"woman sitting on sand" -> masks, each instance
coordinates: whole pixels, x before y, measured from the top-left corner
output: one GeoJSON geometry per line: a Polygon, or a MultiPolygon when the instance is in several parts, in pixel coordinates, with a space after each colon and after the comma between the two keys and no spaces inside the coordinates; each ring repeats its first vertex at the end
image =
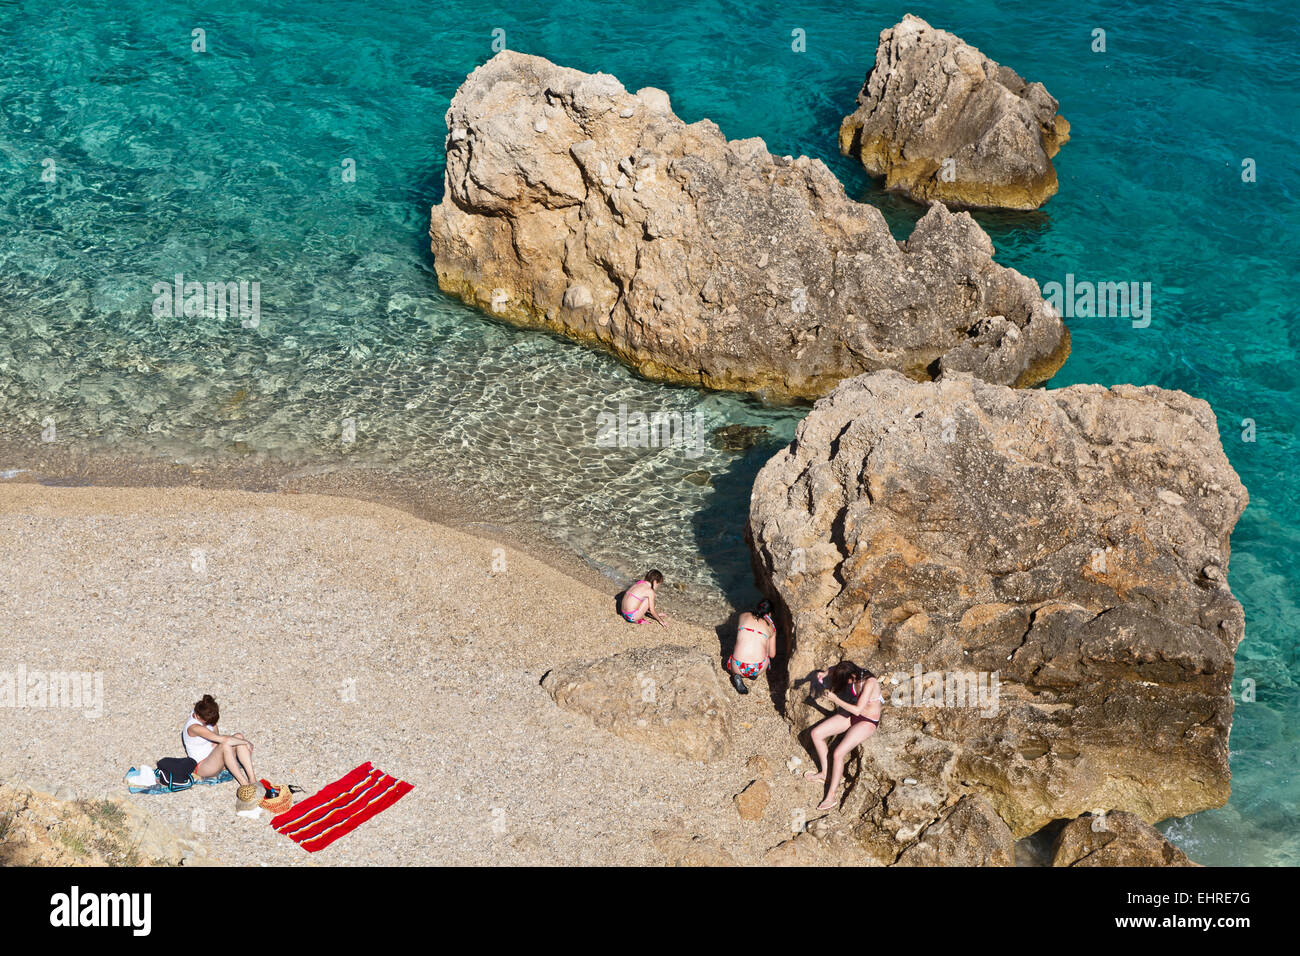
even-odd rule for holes
{"type": "Polygon", "coordinates": [[[217,776],[225,769],[229,770],[241,786],[248,785],[256,780],[251,759],[253,744],[240,734],[226,736],[218,733],[219,710],[217,702],[206,693],[194,706],[193,712],[183,728],[182,736],[187,756],[196,761],[195,776],[205,778],[217,776]]]}
{"type": "Polygon", "coordinates": [[[760,602],[753,612],[743,611],[737,619],[737,634],[733,651],[726,661],[726,668],[731,674],[732,685],[740,694],[748,694],[745,678],[756,680],[762,673],[776,653],[776,640],[777,630],[771,615],[772,607],[771,602],[765,600],[760,602]]]}
{"type": "Polygon", "coordinates": [[[850,753],[875,732],[882,714],[884,700],[878,681],[871,672],[847,660],[817,673],[817,683],[823,689],[817,700],[825,705],[838,707],[838,711],[812,727],[811,736],[818,760],[819,772],[805,772],[806,779],[826,781],[827,740],[838,734],[844,734],[834,751],[831,773],[824,799],[815,809],[825,811],[836,807],[835,795],[842,779],[845,760],[850,753]]]}
{"type": "Polygon", "coordinates": [[[632,623],[640,623],[649,618],[666,627],[666,616],[656,609],[655,602],[657,587],[664,579],[660,571],[653,569],[646,573],[645,577],[627,589],[622,596],[620,610],[625,619],[632,623]]]}

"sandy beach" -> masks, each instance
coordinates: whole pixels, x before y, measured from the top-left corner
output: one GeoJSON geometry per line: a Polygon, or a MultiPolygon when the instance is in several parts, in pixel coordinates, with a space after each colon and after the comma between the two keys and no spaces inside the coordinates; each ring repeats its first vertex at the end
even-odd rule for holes
{"type": "Polygon", "coordinates": [[[336,497],[173,488],[65,488],[0,483],[0,671],[86,671],[102,675],[102,714],[66,708],[0,707],[0,776],[38,786],[71,785],[78,797],[125,796],[125,768],[181,752],[180,729],[195,699],[209,692],[222,704],[221,731],[243,733],[254,742],[258,775],[316,790],[367,760],[416,787],[405,799],[319,854],[308,854],[266,824],[234,816],[233,784],[129,799],[227,864],[634,864],[667,862],[652,836],[657,831],[703,835],[723,844],[738,863],[753,863],[791,835],[791,815],[816,803],[820,789],[800,782],[783,766],[797,748],[762,685],[747,697],[729,697],[740,732],[729,756],[708,764],[683,760],[620,739],[557,707],[538,682],[555,665],[668,642],[692,646],[718,659],[715,630],[671,620],[669,628],[628,625],[614,614],[613,593],[603,593],[518,550],[379,505],[336,497]],[[732,798],[756,777],[746,765],[755,754],[771,763],[772,799],[760,821],[742,821],[732,798]]]}

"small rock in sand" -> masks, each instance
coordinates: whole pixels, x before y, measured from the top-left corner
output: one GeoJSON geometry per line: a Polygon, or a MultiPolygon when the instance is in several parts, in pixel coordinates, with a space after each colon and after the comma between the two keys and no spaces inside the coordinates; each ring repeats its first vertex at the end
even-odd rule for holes
{"type": "Polygon", "coordinates": [[[740,817],[748,821],[756,821],[761,819],[771,797],[770,786],[762,779],[752,781],[743,791],[734,797],[735,804],[740,817]]]}

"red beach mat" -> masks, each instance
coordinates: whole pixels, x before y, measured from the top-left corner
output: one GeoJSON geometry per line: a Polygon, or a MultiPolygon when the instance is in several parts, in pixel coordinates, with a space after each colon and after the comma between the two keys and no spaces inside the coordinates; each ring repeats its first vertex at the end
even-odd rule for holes
{"type": "Polygon", "coordinates": [[[362,823],[391,806],[412,789],[413,785],[390,776],[366,762],[341,778],[272,819],[270,824],[273,829],[293,840],[309,853],[321,850],[362,823]]]}

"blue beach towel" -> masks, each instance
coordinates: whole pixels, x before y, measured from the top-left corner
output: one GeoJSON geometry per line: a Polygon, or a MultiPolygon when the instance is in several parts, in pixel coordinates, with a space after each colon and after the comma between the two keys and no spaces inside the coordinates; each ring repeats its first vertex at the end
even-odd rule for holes
{"type": "Polygon", "coordinates": [[[181,787],[170,787],[162,783],[157,783],[152,786],[142,787],[130,783],[129,778],[137,773],[137,768],[131,767],[125,776],[127,780],[129,792],[133,794],[165,794],[188,789],[195,785],[212,785],[235,781],[235,779],[229,771],[224,769],[221,773],[214,777],[208,778],[197,778],[191,775],[188,785],[181,787]]]}

